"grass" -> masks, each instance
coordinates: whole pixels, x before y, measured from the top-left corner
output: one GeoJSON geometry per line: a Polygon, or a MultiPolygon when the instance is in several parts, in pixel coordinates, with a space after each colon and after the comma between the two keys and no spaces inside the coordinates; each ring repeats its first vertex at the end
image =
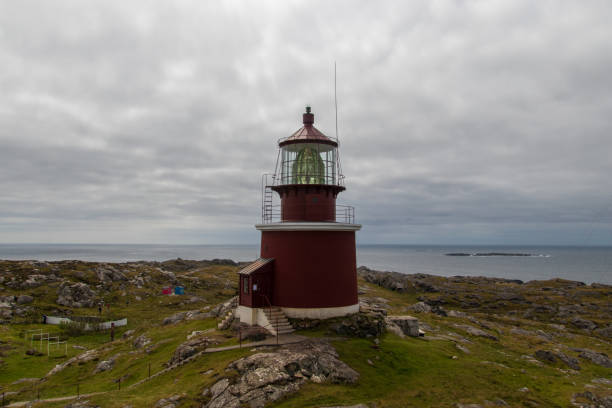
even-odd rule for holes
{"type": "MultiPolygon", "coordinates": [[[[431,327],[425,338],[402,338],[389,334],[383,335],[377,348],[371,339],[340,339],[332,341],[342,360],[360,373],[360,379],[355,385],[306,383],[300,391],[270,406],[279,407],[312,407],[372,403],[379,407],[454,407],[457,402],[482,404],[501,398],[513,407],[526,407],[537,403],[543,407],[565,407],[575,392],[582,390],[593,378],[612,377],[612,370],[581,361],[582,370],[574,373],[561,364],[539,366],[522,358],[540,348],[551,349],[551,344],[538,336],[518,336],[511,333],[510,326],[532,331],[543,330],[555,336],[555,346],[575,357],[574,347],[593,348],[612,355],[612,346],[602,340],[598,341],[578,330],[556,333],[548,324],[550,318],[543,315],[541,321],[512,316],[499,309],[495,314],[476,309],[467,311],[478,320],[489,322],[500,330],[483,328],[468,319],[427,314],[418,315],[419,319],[431,327]],[[471,336],[453,324],[468,324],[499,336],[499,342],[471,336]],[[470,355],[458,350],[449,332],[468,338],[470,355]],[[519,392],[525,386],[530,392],[519,392]]],[[[209,307],[235,294],[235,267],[212,265],[188,271],[189,275],[199,277],[205,285],[189,288],[190,294],[184,297],[157,296],[157,292],[165,285],[163,281],[153,281],[149,289],[122,290],[118,283],[99,293],[113,308],[105,317],[128,317],[129,327],[117,329],[115,341],[111,343],[106,332],[90,332],[69,339],[68,356],[24,356],[29,343],[24,335],[26,330],[41,328],[62,335],[58,327],[37,324],[38,315],[25,316],[19,324],[0,326],[0,339],[4,341],[0,380],[1,391],[18,393],[9,398],[14,401],[32,399],[40,392],[41,398],[74,395],[78,383],[80,393],[105,392],[88,398],[90,402],[105,407],[151,407],[161,398],[184,393],[181,407],[200,406],[207,400],[201,393],[221,378],[236,374],[225,370],[229,363],[254,352],[249,349],[238,349],[202,355],[191,362],[134,387],[129,386],[147,377],[150,364],[152,375],[164,369],[176,349],[192,331],[216,328],[216,319],[185,321],[174,325],[160,326],[162,318],[180,311],[209,307]],[[40,384],[27,382],[13,384],[17,379],[43,376],[57,364],[82,352],[71,347],[77,345],[99,350],[96,359],[82,364],[73,364],[40,384]],[[150,353],[133,349],[133,338],[142,334],[152,339],[150,353]],[[115,356],[115,365],[111,371],[92,374],[98,362],[115,356]],[[137,332],[130,340],[121,339],[121,335],[128,328],[137,332]],[[194,303],[185,302],[192,294],[204,299],[194,303]],[[116,380],[121,377],[121,391],[116,380]]],[[[359,286],[369,298],[385,298],[391,314],[403,314],[420,296],[435,297],[437,293],[393,292],[359,280],[359,286]]],[[[52,286],[35,288],[26,292],[36,297],[34,307],[44,312],[57,309],[55,291],[52,286]]],[[[91,283],[96,281],[89,265],[76,264],[65,273],[75,279],[91,283]]],[[[577,288],[576,294],[586,302],[605,302],[605,291],[577,288]]],[[[219,340],[219,346],[237,344],[237,339],[228,333],[214,330],[206,334],[219,340]]],[[[330,337],[328,325],[322,324],[318,327],[298,333],[311,337],[330,337]]],[[[563,285],[568,283],[552,282],[527,287],[536,302],[546,286],[563,285]]],[[[463,284],[457,290],[488,296],[469,284],[463,284]]],[[[78,315],[97,315],[97,308],[74,310],[78,315]]],[[[44,402],[33,406],[64,407],[68,402],[44,402]]],[[[134,275],[152,266],[135,264],[130,273],[134,275]]],[[[447,309],[458,307],[452,299],[447,309]]],[[[459,292],[456,299],[464,299],[464,294],[459,292]]],[[[21,272],[30,273],[25,267],[21,272]]]]}

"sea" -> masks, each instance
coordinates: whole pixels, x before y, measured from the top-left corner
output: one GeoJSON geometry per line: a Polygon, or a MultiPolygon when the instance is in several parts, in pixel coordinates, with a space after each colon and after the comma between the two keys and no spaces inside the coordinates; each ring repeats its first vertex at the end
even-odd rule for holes
{"type": "MultiPolygon", "coordinates": [[[[357,245],[357,265],[384,271],[392,271],[409,274],[420,273],[444,276],[486,276],[526,281],[559,278],[590,283],[612,284],[612,247],[526,246],[448,246],[423,245],[357,245]],[[469,256],[489,253],[526,254],[531,256],[469,256]],[[448,256],[447,253],[462,253],[468,256],[448,256]]],[[[0,259],[15,260],[76,260],[106,262],[159,261],[178,258],[199,260],[219,258],[240,261],[251,261],[258,257],[259,248],[255,245],[196,245],[70,244],[0,244],[0,259]]]]}

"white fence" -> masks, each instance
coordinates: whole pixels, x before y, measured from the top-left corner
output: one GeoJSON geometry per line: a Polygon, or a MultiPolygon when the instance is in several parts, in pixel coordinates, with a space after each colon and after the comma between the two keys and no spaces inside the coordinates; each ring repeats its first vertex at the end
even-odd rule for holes
{"type": "MultiPolygon", "coordinates": [[[[116,327],[127,326],[127,317],[119,320],[96,323],[85,323],[84,328],[86,330],[91,330],[95,328],[104,329],[110,329],[112,324],[116,327]]],[[[71,319],[63,317],[46,316],[45,323],[47,324],[56,325],[73,323],[80,324],[81,322],[71,320],[71,319]]]]}

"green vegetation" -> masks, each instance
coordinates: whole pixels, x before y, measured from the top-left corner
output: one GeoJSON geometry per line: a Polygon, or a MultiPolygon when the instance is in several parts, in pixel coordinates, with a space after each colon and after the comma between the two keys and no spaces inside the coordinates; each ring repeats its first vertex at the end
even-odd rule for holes
{"type": "MultiPolygon", "coordinates": [[[[546,315],[527,318],[511,311],[527,309],[522,305],[514,305],[512,310],[461,307],[475,293],[482,299],[495,296],[475,285],[454,283],[454,301],[445,299],[446,310],[468,311],[469,315],[442,316],[432,313],[413,313],[406,308],[422,299],[442,298],[439,292],[407,291],[403,293],[388,290],[360,279],[359,284],[364,297],[384,305],[389,314],[412,314],[418,317],[427,334],[420,338],[401,338],[391,333],[383,334],[378,345],[372,339],[342,338],[332,332],[329,321],[299,332],[305,336],[330,338],[341,359],[361,375],[354,385],[306,383],[298,392],[270,405],[276,407],[313,407],[366,403],[381,407],[455,407],[457,403],[486,405],[500,399],[514,407],[567,407],[575,393],[590,390],[602,396],[612,394],[609,385],[599,385],[592,380],[612,377],[612,370],[579,358],[577,349],[588,348],[612,355],[612,345],[606,340],[575,328],[555,329],[546,315]],[[559,350],[580,361],[581,371],[570,370],[563,362],[541,363],[532,358],[537,349],[559,350]],[[471,334],[466,328],[469,324],[499,338],[495,340],[471,334]],[[521,336],[512,331],[517,328],[524,330],[521,336]]],[[[199,355],[187,363],[141,383],[149,376],[164,370],[179,346],[195,331],[207,331],[204,335],[219,346],[237,345],[236,333],[216,330],[218,319],[211,317],[162,325],[162,319],[181,311],[199,310],[204,312],[235,294],[237,266],[216,264],[164,265],[164,269],[175,271],[177,277],[187,288],[187,296],[158,296],[167,282],[156,272],[160,265],[143,263],[124,265],[120,268],[130,280],[144,272],[152,276],[151,282],[139,289],[126,281],[112,282],[102,287],[94,272],[98,264],[74,263],[61,271],[61,277],[91,285],[112,309],[103,311],[103,318],[128,317],[129,327],[118,328],[112,343],[107,331],[89,332],[39,324],[41,314],[61,312],[84,316],[98,314],[97,308],[69,308],[56,305],[58,281],[25,290],[5,286],[2,296],[26,293],[35,298],[27,313],[0,327],[0,386],[10,402],[75,395],[92,393],[88,400],[103,407],[152,407],[159,400],[175,394],[184,394],[179,407],[199,407],[210,398],[201,394],[220,379],[237,375],[225,369],[233,360],[258,352],[249,347],[199,355]],[[41,328],[68,341],[68,356],[61,348],[46,356],[46,342],[43,355],[25,355],[32,347],[28,331],[41,328]],[[84,352],[73,345],[97,352],[90,361],[76,362],[42,381],[17,380],[43,378],[55,366],[84,352]],[[114,360],[112,369],[93,374],[99,362],[114,360]],[[135,348],[134,342],[141,334],[151,340],[146,347],[135,348]],[[127,329],[135,332],[123,338],[127,329]]],[[[610,290],[605,288],[575,287],[571,295],[585,303],[608,307],[610,290]]],[[[564,280],[524,285],[526,291],[552,287],[547,300],[538,300],[542,305],[560,301],[554,289],[568,284],[564,280]]],[[[16,262],[10,273],[27,275],[34,272],[16,262]]],[[[609,315],[588,312],[593,321],[605,325],[609,315]]],[[[37,402],[33,406],[64,407],[68,402],[37,402]]],[[[10,268],[1,262],[0,267],[10,268]]]]}

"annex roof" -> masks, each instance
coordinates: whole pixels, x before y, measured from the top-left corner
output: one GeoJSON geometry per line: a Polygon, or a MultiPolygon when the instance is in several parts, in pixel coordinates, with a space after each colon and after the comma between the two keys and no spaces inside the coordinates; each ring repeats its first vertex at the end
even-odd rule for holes
{"type": "Polygon", "coordinates": [[[257,271],[264,266],[274,261],[274,258],[259,258],[244,268],[239,271],[238,273],[242,275],[249,275],[257,271]]]}

